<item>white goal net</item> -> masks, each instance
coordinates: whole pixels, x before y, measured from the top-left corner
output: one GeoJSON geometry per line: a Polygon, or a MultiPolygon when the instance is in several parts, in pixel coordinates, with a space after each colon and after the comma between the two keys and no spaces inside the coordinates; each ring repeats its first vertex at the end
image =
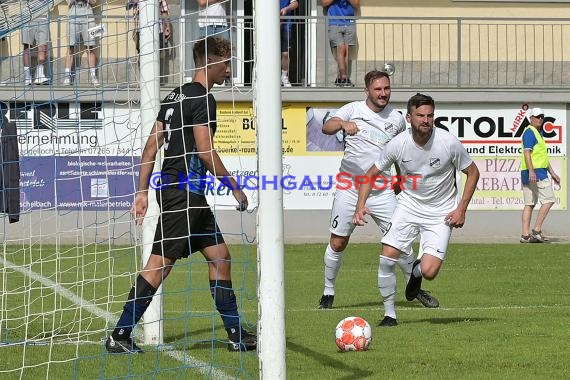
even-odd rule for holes
{"type": "MultiPolygon", "coordinates": [[[[207,263],[199,252],[177,263],[160,291],[164,332],[158,345],[144,345],[143,330],[146,325],[157,321],[142,320],[134,330],[133,338],[145,351],[145,355],[112,355],[105,350],[104,341],[116,325],[132,285],[142,268],[143,237],[141,228],[135,225],[129,211],[137,190],[142,141],[149,129],[141,116],[145,110],[141,98],[145,84],[139,84],[141,56],[137,54],[134,11],[125,0],[96,0],[88,26],[96,45],[93,51],[84,46],[75,49],[73,58],[68,60],[68,3],[59,1],[0,1],[0,60],[2,126],[0,187],[2,212],[0,269],[0,375],[9,378],[164,378],[171,376],[182,378],[256,378],[259,362],[255,352],[228,352],[226,332],[210,293],[207,263]],[[31,49],[29,71],[25,67],[22,35],[32,21],[47,26],[49,34],[44,68],[48,83],[36,83],[40,58],[36,44],[31,49]],[[99,83],[94,87],[91,75],[94,71],[99,83]],[[31,75],[32,83],[26,83],[27,73],[31,75]],[[71,83],[64,82],[71,71],[71,83]]],[[[233,287],[243,325],[250,331],[256,331],[257,313],[255,239],[255,215],[252,208],[246,213],[237,213],[232,195],[216,188],[207,197],[227,241],[231,243],[233,287]]],[[[198,8],[195,1],[169,1],[169,20],[157,18],[156,37],[167,21],[172,24],[172,37],[160,44],[159,61],[160,101],[172,89],[189,81],[193,74],[192,47],[198,38],[197,29],[198,8]]],[[[226,99],[217,105],[231,115],[235,88],[229,82],[213,91],[226,99]]],[[[244,159],[237,154],[226,160],[222,159],[231,170],[245,170],[255,157],[244,159]]],[[[244,66],[236,44],[238,20],[233,19],[229,22],[235,65],[244,66]]],[[[236,4],[231,0],[219,2],[229,15],[235,14],[236,4]]]]}

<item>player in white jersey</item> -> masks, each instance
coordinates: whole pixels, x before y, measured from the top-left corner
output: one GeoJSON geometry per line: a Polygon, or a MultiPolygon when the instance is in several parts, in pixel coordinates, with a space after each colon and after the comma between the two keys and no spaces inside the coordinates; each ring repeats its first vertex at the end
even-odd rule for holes
{"type": "MultiPolygon", "coordinates": [[[[330,226],[331,237],[324,254],[325,272],[325,284],[323,294],[319,303],[319,308],[324,309],[332,308],[335,292],[335,281],[342,262],[342,254],[355,227],[352,220],[356,207],[358,191],[355,185],[357,176],[364,177],[366,171],[380,154],[386,143],[406,129],[405,120],[401,114],[388,105],[391,93],[390,77],[384,72],[374,70],[365,75],[365,86],[366,100],[349,103],[339,109],[323,126],[323,133],[330,135],[343,131],[345,144],[344,155],[340,167],[337,189],[331,213],[330,226]]],[[[396,206],[395,194],[390,185],[382,190],[375,190],[366,203],[374,220],[384,233],[396,206]]],[[[407,279],[411,272],[413,257],[411,249],[401,256],[400,265],[407,279]]],[[[427,307],[438,307],[440,302],[427,292],[421,291],[418,299],[427,307]]],[[[389,166],[383,173],[387,179],[391,177],[389,166]]]]}
{"type": "MultiPolygon", "coordinates": [[[[416,236],[420,236],[420,258],[414,262],[411,275],[406,288],[406,299],[413,300],[420,290],[422,279],[432,280],[436,277],[445,258],[452,229],[464,226],[466,210],[474,192],[479,178],[479,170],[457,138],[445,130],[433,127],[435,103],[431,97],[418,93],[408,100],[406,117],[412,128],[408,131],[397,136],[387,144],[378,159],[365,175],[372,179],[394,164],[399,165],[402,176],[409,178],[398,197],[398,203],[382,242],[383,246],[380,258],[379,282],[386,315],[396,324],[395,302],[396,288],[395,266],[402,252],[408,252],[416,236]],[[467,177],[462,196],[458,201],[458,191],[456,185],[456,170],[462,171],[467,177]]],[[[353,221],[357,226],[366,224],[365,215],[372,214],[365,203],[372,189],[371,183],[364,183],[359,190],[357,206],[353,221]]]]}

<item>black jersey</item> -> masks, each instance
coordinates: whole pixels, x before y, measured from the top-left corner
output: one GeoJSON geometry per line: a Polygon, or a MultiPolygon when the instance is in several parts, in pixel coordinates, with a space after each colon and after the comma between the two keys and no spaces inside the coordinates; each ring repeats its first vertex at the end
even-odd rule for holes
{"type": "Polygon", "coordinates": [[[194,193],[203,195],[205,187],[207,170],[197,153],[197,149],[193,131],[193,126],[208,125],[213,136],[216,130],[216,102],[213,96],[199,83],[192,82],[176,88],[166,96],[161,105],[157,120],[164,124],[164,159],[162,167],[163,179],[170,182],[163,184],[172,187],[184,188],[194,193]]]}

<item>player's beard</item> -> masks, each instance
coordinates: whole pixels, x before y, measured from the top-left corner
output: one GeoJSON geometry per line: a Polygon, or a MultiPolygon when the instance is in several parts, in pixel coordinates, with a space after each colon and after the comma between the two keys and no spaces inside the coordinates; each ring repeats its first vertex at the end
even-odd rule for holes
{"type": "Polygon", "coordinates": [[[431,135],[433,131],[433,127],[428,124],[423,123],[413,128],[414,135],[419,138],[419,139],[427,142],[431,136],[431,135]]]}
{"type": "Polygon", "coordinates": [[[380,98],[373,101],[372,100],[372,104],[379,110],[376,112],[381,112],[388,104],[389,99],[387,98],[380,98]]]}

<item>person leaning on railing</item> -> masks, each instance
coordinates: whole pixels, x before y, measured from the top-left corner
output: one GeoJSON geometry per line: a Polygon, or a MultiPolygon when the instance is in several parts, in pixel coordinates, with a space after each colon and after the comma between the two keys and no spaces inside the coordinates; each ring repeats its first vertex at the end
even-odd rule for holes
{"type": "Polygon", "coordinates": [[[89,35],[89,29],[95,26],[94,14],[92,7],[96,4],[96,0],[67,0],[69,8],[69,18],[68,27],[69,45],[68,54],[66,58],[65,76],[63,85],[72,85],[75,75],[72,69],[74,61],[75,48],[80,42],[80,37],[88,51],[89,76],[89,80],[92,85],[98,86],[99,82],[96,71],[97,64],[96,47],[96,42],[94,37],[89,35]]]}

